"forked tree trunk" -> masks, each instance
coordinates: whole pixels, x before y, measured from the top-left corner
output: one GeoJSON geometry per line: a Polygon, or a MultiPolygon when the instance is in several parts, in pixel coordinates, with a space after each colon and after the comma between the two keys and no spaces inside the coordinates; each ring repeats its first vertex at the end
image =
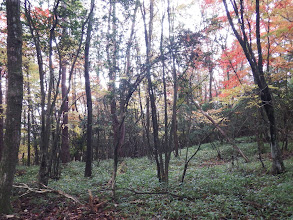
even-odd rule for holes
{"type": "Polygon", "coordinates": [[[4,213],[7,214],[12,212],[12,208],[10,203],[10,199],[14,177],[15,170],[18,159],[18,154],[21,135],[21,118],[23,94],[22,56],[22,30],[20,18],[20,0],[6,0],[7,24],[7,28],[8,32],[7,37],[7,51],[8,73],[7,107],[6,112],[6,129],[4,139],[4,147],[2,157],[0,164],[0,213],[4,213]]]}
{"type": "Polygon", "coordinates": [[[241,46],[250,65],[253,75],[255,84],[258,86],[261,100],[265,111],[269,121],[270,127],[271,149],[271,153],[273,161],[272,166],[272,174],[278,174],[284,172],[285,168],[282,158],[281,152],[278,145],[277,137],[277,133],[274,108],[274,104],[272,98],[272,94],[269,88],[263,72],[263,60],[261,43],[260,38],[260,21],[259,0],[256,0],[256,20],[255,29],[258,57],[257,59],[250,42],[248,36],[246,32],[245,23],[246,19],[244,13],[245,10],[244,5],[244,1],[240,0],[239,5],[234,5],[234,12],[238,17],[238,22],[241,30],[237,30],[230,13],[228,7],[226,0],[223,0],[228,20],[237,39],[241,46]]]}
{"type": "MultiPolygon", "coordinates": [[[[45,135],[45,128],[46,128],[45,124],[46,120],[45,109],[45,96],[44,79],[43,60],[40,43],[40,37],[35,27],[31,17],[30,4],[27,0],[25,2],[25,14],[28,21],[28,23],[32,37],[33,38],[36,49],[38,65],[39,69],[40,84],[41,102],[41,130],[40,143],[41,163],[40,170],[42,170],[42,167],[46,166],[47,162],[44,159],[44,151],[45,139],[44,141],[45,135]]],[[[40,178],[40,172],[39,174],[39,180],[40,178]]],[[[42,181],[43,184],[46,181],[42,181]]],[[[43,173],[45,172],[44,170],[43,173]]]]}
{"type": "MultiPolygon", "coordinates": [[[[31,7],[30,3],[26,0],[25,3],[25,15],[27,19],[30,30],[36,49],[38,65],[39,69],[41,100],[41,126],[40,149],[40,166],[38,180],[40,184],[48,185],[49,173],[48,169],[49,164],[48,157],[48,152],[51,130],[51,119],[53,106],[55,101],[52,103],[51,96],[52,91],[54,82],[54,74],[52,57],[53,55],[53,48],[52,43],[54,35],[55,28],[57,24],[56,16],[54,16],[52,26],[50,30],[49,45],[49,66],[50,72],[48,93],[47,100],[47,107],[45,110],[46,99],[44,78],[45,74],[43,67],[43,59],[40,42],[40,36],[38,30],[35,26],[32,20],[30,8],[31,7]]],[[[56,11],[61,0],[57,0],[56,4],[54,6],[54,15],[56,15],[56,11]]],[[[59,79],[58,84],[59,86],[59,79]]],[[[56,95],[55,98],[56,101],[56,95]]]]}
{"type": "Polygon", "coordinates": [[[151,113],[153,133],[153,153],[155,158],[157,169],[157,176],[160,182],[164,182],[167,183],[167,173],[165,169],[165,165],[164,160],[162,154],[163,152],[161,148],[159,137],[159,128],[157,111],[155,93],[154,87],[152,82],[151,73],[151,63],[152,39],[153,24],[154,12],[154,0],[151,0],[149,7],[149,18],[148,27],[147,29],[146,14],[146,10],[144,6],[145,5],[141,6],[142,16],[143,14],[144,29],[146,49],[146,75],[148,86],[148,93],[150,101],[151,113]]]}

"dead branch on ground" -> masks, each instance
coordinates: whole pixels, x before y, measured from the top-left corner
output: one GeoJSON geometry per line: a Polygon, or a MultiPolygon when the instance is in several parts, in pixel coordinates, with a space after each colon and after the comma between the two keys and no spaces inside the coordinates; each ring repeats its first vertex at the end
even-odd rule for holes
{"type": "Polygon", "coordinates": [[[47,186],[43,185],[41,186],[44,188],[37,188],[31,187],[28,185],[24,183],[21,183],[17,185],[13,185],[13,187],[17,188],[26,189],[27,191],[18,197],[22,197],[30,193],[44,194],[47,193],[53,193],[61,195],[73,201],[78,204],[83,205],[78,199],[73,196],[70,195],[60,190],[56,190],[47,186]]]}

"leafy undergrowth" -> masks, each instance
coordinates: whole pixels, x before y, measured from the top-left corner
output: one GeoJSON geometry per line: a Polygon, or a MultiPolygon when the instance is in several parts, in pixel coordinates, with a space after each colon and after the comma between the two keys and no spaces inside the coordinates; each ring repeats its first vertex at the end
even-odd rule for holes
{"type": "MultiPolygon", "coordinates": [[[[186,150],[181,150],[180,158],[172,158],[170,164],[169,183],[168,187],[159,183],[156,177],[155,163],[147,158],[134,159],[128,158],[120,163],[116,194],[114,200],[108,183],[111,177],[112,167],[112,159],[93,163],[93,178],[83,178],[84,163],[78,162],[71,162],[63,168],[61,178],[57,181],[51,180],[48,186],[52,189],[61,191],[77,198],[83,205],[77,204],[70,199],[57,193],[27,193],[26,189],[18,188],[14,189],[13,203],[15,212],[12,219],[289,219],[293,218],[293,168],[292,145],[290,151],[285,153],[285,159],[286,173],[274,177],[269,173],[271,164],[268,145],[263,155],[264,169],[257,157],[256,143],[242,139],[238,145],[252,161],[246,164],[228,145],[222,145],[215,143],[219,148],[223,159],[217,159],[217,152],[211,144],[204,144],[196,157],[191,161],[183,184],[180,183],[186,150]]],[[[36,186],[38,167],[18,167],[15,185],[25,183],[30,186],[36,186]]],[[[188,155],[192,155],[197,147],[188,149],[188,155]]]]}

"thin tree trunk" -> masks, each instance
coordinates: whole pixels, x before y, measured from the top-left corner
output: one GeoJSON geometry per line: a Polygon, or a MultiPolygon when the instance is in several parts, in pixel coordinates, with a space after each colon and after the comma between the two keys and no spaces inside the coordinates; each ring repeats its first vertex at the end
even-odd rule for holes
{"type": "Polygon", "coordinates": [[[212,86],[213,78],[213,70],[212,65],[210,60],[209,67],[209,102],[212,102],[212,97],[213,99],[212,94],[212,90],[213,84],[212,86]]]}
{"type": "Polygon", "coordinates": [[[27,150],[27,166],[30,166],[31,164],[31,113],[32,109],[31,104],[31,96],[30,85],[29,76],[29,72],[27,72],[27,77],[28,83],[27,81],[28,98],[28,106],[27,119],[28,123],[27,132],[27,150]]]}
{"type": "Polygon", "coordinates": [[[164,17],[163,15],[162,22],[161,34],[160,51],[162,65],[163,81],[163,85],[164,103],[164,128],[165,132],[164,137],[164,151],[167,152],[167,149],[169,145],[168,142],[168,113],[167,96],[167,92],[165,68],[164,56],[163,45],[163,27],[164,17]]]}
{"type": "MultiPolygon", "coordinates": [[[[34,25],[30,13],[30,4],[25,0],[25,14],[29,24],[31,34],[33,38],[35,44],[39,69],[40,82],[41,94],[41,129],[40,152],[40,160],[39,179],[39,183],[46,185],[48,184],[49,172],[48,153],[50,137],[51,129],[51,118],[55,101],[57,97],[56,94],[52,103],[52,99],[51,101],[52,92],[54,81],[54,74],[52,57],[53,55],[53,51],[52,40],[53,42],[55,28],[57,24],[57,16],[56,16],[58,5],[59,7],[60,0],[58,0],[54,6],[54,17],[51,29],[50,28],[49,45],[49,65],[50,73],[49,82],[49,86],[47,98],[47,108],[45,109],[46,96],[45,92],[44,83],[44,79],[43,62],[41,49],[40,44],[40,37],[38,31],[34,25]]],[[[59,85],[59,79],[58,81],[58,87],[59,85]]]]}
{"type": "Polygon", "coordinates": [[[12,208],[10,203],[10,199],[18,155],[21,133],[21,118],[23,94],[22,56],[22,30],[20,16],[20,1],[10,0],[6,0],[7,28],[8,32],[7,37],[7,51],[8,73],[7,107],[6,112],[6,129],[4,139],[4,147],[2,157],[0,164],[0,213],[8,214],[12,212],[12,208]]]}
{"type": "Polygon", "coordinates": [[[39,176],[39,182],[41,178],[42,179],[41,183],[45,183],[48,181],[44,180],[43,176],[45,176],[46,172],[45,170],[47,166],[47,162],[46,159],[47,157],[45,149],[46,149],[45,136],[46,125],[45,98],[44,78],[43,63],[42,55],[41,51],[40,42],[40,38],[38,32],[35,27],[32,21],[30,9],[30,2],[29,4],[27,0],[25,2],[25,13],[30,29],[31,34],[36,48],[38,65],[39,69],[40,84],[41,96],[41,131],[40,144],[41,162],[39,176]]]}
{"type": "Polygon", "coordinates": [[[153,154],[153,150],[151,146],[151,141],[150,137],[151,139],[150,132],[150,104],[149,97],[150,96],[146,95],[146,120],[145,129],[147,141],[148,147],[150,151],[151,154],[153,154]]]}
{"type": "MultiPolygon", "coordinates": [[[[164,31],[163,33],[164,28],[163,26],[164,20],[164,16],[163,14],[162,23],[161,33],[160,52],[162,65],[163,69],[162,68],[163,74],[163,83],[164,103],[164,127],[165,131],[164,138],[165,136],[164,145],[163,151],[165,155],[164,171],[164,175],[162,179],[164,183],[168,184],[169,177],[168,173],[169,169],[169,164],[171,152],[171,148],[168,142],[168,114],[167,95],[166,80],[164,55],[163,46],[163,39],[164,31]]],[[[174,141],[175,141],[177,134],[177,130],[174,134],[174,141]],[[176,136],[175,134],[176,132],[176,136]]],[[[175,151],[177,154],[178,156],[178,147],[176,151],[176,147],[175,146],[175,151]]]]}
{"type": "Polygon", "coordinates": [[[162,169],[164,168],[162,164],[162,156],[159,151],[159,145],[160,147],[159,140],[158,127],[157,112],[155,100],[155,95],[151,77],[151,64],[150,59],[151,53],[152,33],[153,29],[154,5],[154,0],[150,0],[150,15],[149,28],[147,29],[146,19],[145,14],[145,8],[142,9],[143,13],[144,26],[145,32],[146,54],[147,77],[148,85],[148,92],[150,101],[153,132],[153,137],[154,145],[153,152],[154,154],[157,167],[157,175],[160,182],[162,181],[162,177],[164,172],[162,169]]]}
{"type": "MultiPolygon", "coordinates": [[[[171,17],[172,15],[171,13],[170,0],[168,0],[168,13],[169,33],[169,39],[171,47],[172,67],[173,87],[174,94],[173,97],[172,117],[171,131],[170,133],[173,137],[173,141],[175,153],[175,157],[179,156],[178,151],[179,146],[178,142],[177,125],[177,99],[178,89],[176,64],[176,60],[175,55],[173,49],[175,43],[174,40],[174,21],[171,17]]],[[[172,141],[172,139],[170,136],[170,141],[172,141]]],[[[169,144],[172,145],[172,144],[173,143],[169,144]]]]}
{"type": "MultiPolygon", "coordinates": [[[[36,49],[38,65],[39,71],[41,99],[41,134],[43,134],[45,129],[45,96],[44,79],[43,60],[40,44],[40,40],[38,32],[35,27],[32,21],[30,7],[30,2],[29,4],[27,0],[25,2],[25,14],[28,21],[28,23],[32,37],[33,38],[36,49]]],[[[41,143],[43,139],[43,135],[41,135],[41,143]]]]}
{"type": "Polygon", "coordinates": [[[89,71],[90,64],[89,61],[89,55],[90,43],[92,27],[93,15],[94,4],[94,0],[91,0],[91,10],[88,25],[86,40],[85,45],[85,62],[84,66],[85,70],[84,74],[85,78],[85,84],[87,103],[88,116],[87,125],[87,147],[86,156],[85,177],[90,177],[92,174],[92,156],[93,158],[92,151],[92,101],[90,84],[89,71]]]}
{"type": "Polygon", "coordinates": [[[116,33],[117,35],[116,24],[116,0],[110,0],[109,16],[108,21],[108,34],[109,38],[107,44],[107,60],[109,67],[109,77],[110,81],[109,86],[109,90],[111,94],[110,105],[110,109],[112,121],[113,136],[114,158],[112,181],[112,186],[113,196],[115,197],[116,178],[118,166],[118,159],[119,137],[119,123],[117,115],[116,92],[115,84],[116,76],[116,67],[117,63],[116,61],[117,51],[116,33]],[[112,33],[110,34],[111,29],[112,33]]]}
{"type": "Polygon", "coordinates": [[[64,58],[62,61],[61,74],[62,78],[61,82],[62,94],[62,100],[64,100],[62,104],[61,111],[62,111],[63,121],[61,131],[62,140],[61,147],[60,158],[62,162],[62,163],[66,163],[70,162],[70,154],[69,141],[68,122],[68,96],[66,82],[66,72],[67,70],[66,65],[66,61],[64,58]]]}
{"type": "MultiPolygon", "coordinates": [[[[60,158],[62,163],[66,163],[70,162],[70,151],[69,142],[68,121],[68,115],[69,111],[68,102],[69,101],[66,83],[67,73],[67,62],[65,54],[61,52],[64,48],[63,49],[61,45],[60,51],[58,48],[60,66],[61,68],[61,81],[62,103],[61,108],[62,116],[61,137],[61,141],[60,158]]],[[[69,38],[69,34],[67,32],[67,26],[63,27],[62,32],[61,40],[65,39],[65,43],[67,38],[69,38]]],[[[61,3],[61,7],[65,10],[67,9],[67,6],[63,0],[61,3]]],[[[62,23],[67,23],[68,21],[67,17],[62,17],[62,23]]]]}
{"type": "Polygon", "coordinates": [[[33,140],[34,156],[34,163],[35,165],[39,165],[39,151],[38,146],[37,135],[37,131],[36,124],[33,113],[33,109],[31,112],[32,125],[34,126],[32,126],[33,136],[33,140]]]}
{"type": "Polygon", "coordinates": [[[1,162],[3,148],[4,146],[3,136],[4,122],[3,117],[4,119],[3,114],[4,114],[3,107],[3,103],[2,86],[2,69],[0,69],[0,160],[1,162]]]}
{"type": "MultiPolygon", "coordinates": [[[[48,184],[49,176],[49,146],[51,130],[51,122],[52,109],[51,96],[53,84],[53,76],[54,78],[53,66],[52,55],[53,57],[52,46],[54,28],[50,30],[49,49],[49,60],[50,76],[48,93],[47,102],[47,108],[43,114],[42,113],[42,117],[44,117],[44,124],[42,123],[41,139],[40,150],[40,159],[39,180],[39,184],[42,185],[42,184],[46,185],[48,184]]],[[[44,99],[46,98],[41,98],[44,99]]]]}

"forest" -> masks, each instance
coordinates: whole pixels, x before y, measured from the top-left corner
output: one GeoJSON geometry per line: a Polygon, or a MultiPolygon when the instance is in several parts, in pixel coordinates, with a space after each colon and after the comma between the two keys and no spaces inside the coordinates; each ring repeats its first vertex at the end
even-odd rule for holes
{"type": "Polygon", "coordinates": [[[0,0],[0,212],[0,219],[291,219],[293,215],[293,56],[293,2],[289,0],[122,0],[0,0]]]}

